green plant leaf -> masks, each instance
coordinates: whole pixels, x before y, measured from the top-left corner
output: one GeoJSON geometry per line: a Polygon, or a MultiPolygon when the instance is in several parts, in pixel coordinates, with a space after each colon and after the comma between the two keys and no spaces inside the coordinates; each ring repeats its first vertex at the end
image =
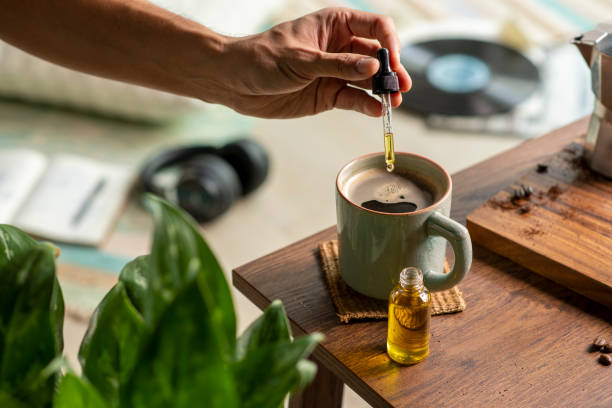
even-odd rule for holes
{"type": "Polygon", "coordinates": [[[214,255],[200,234],[194,221],[183,212],[168,202],[148,194],[145,198],[147,206],[152,210],[155,220],[155,228],[149,268],[146,270],[151,296],[145,297],[144,319],[147,325],[152,328],[167,306],[173,302],[178,292],[196,279],[204,302],[202,313],[206,313],[216,325],[222,327],[225,341],[221,343],[222,352],[228,354],[234,351],[236,332],[236,322],[231,294],[225,277],[214,255]]]}
{"type": "Polygon", "coordinates": [[[292,341],[284,341],[266,344],[249,352],[245,357],[234,364],[234,374],[242,408],[255,408],[278,407],[289,392],[299,386],[305,386],[304,382],[313,378],[312,366],[304,362],[317,344],[324,337],[320,334],[311,334],[292,341]]]}
{"type": "MultiPolygon", "coordinates": [[[[277,400],[281,404],[288,391],[299,391],[311,382],[316,373],[317,366],[310,361],[302,359],[310,353],[310,341],[306,340],[304,352],[300,357],[299,351],[300,341],[294,346],[286,346],[292,342],[289,323],[281,301],[275,299],[263,314],[248,327],[238,339],[236,343],[236,360],[244,360],[236,366],[237,379],[238,387],[242,387],[245,373],[251,373],[255,376],[260,375],[262,379],[267,377],[274,384],[262,386],[251,390],[244,389],[242,402],[248,406],[273,406],[277,400]],[[270,350],[268,366],[272,364],[278,352],[277,347],[282,350],[288,347],[299,353],[294,355],[294,360],[285,361],[282,365],[289,367],[285,373],[277,374],[283,370],[281,369],[267,373],[263,370],[251,372],[247,366],[258,367],[257,359],[265,358],[265,352],[261,351],[264,346],[270,350]],[[266,394],[270,399],[261,396],[260,394],[266,394]]],[[[311,340],[316,344],[317,337],[311,340]]]]}
{"type": "Polygon", "coordinates": [[[31,249],[39,245],[39,243],[22,231],[12,226],[4,224],[0,224],[0,271],[10,264],[19,264],[23,260],[23,256],[31,249]]]}
{"type": "Polygon", "coordinates": [[[317,366],[314,362],[307,360],[301,360],[296,364],[296,368],[298,377],[298,382],[295,389],[291,393],[299,392],[305,388],[314,378],[316,374],[317,370],[317,366]]]}
{"type": "Polygon", "coordinates": [[[230,408],[238,406],[231,370],[226,361],[226,357],[222,352],[222,343],[226,341],[221,327],[217,325],[206,311],[206,307],[198,286],[195,281],[176,294],[174,300],[166,309],[150,338],[150,342],[143,352],[133,375],[130,386],[131,394],[127,406],[135,408],[182,408],[202,406],[209,408],[230,408]]]}
{"type": "Polygon", "coordinates": [[[0,407],[5,408],[30,408],[29,406],[24,404],[20,401],[14,398],[9,394],[1,390],[0,391],[0,407]]]}
{"type": "Polygon", "coordinates": [[[291,333],[289,323],[283,306],[281,300],[274,300],[268,307],[263,314],[250,325],[237,340],[236,345],[236,351],[235,355],[237,360],[241,359],[250,352],[266,344],[275,343],[282,341],[289,341],[291,338],[291,333]]]}
{"type": "Polygon", "coordinates": [[[107,404],[98,393],[94,387],[85,380],[78,377],[72,373],[67,373],[61,380],[57,394],[55,395],[53,407],[56,408],[108,408],[107,404]]]}
{"type": "Polygon", "coordinates": [[[92,317],[87,331],[80,347],[79,356],[83,373],[105,399],[112,408],[120,405],[121,396],[127,392],[124,388],[138,360],[145,334],[144,323],[142,317],[130,302],[124,283],[120,281],[111,289],[98,306],[92,317]]]}
{"type": "MultiPolygon", "coordinates": [[[[0,388],[13,395],[13,397],[33,406],[48,406],[51,402],[56,378],[52,376],[41,380],[41,371],[56,357],[60,355],[63,347],[62,331],[64,307],[63,298],[55,273],[55,248],[48,244],[38,244],[23,254],[12,253],[13,260],[18,259],[23,262],[16,269],[15,277],[4,281],[13,281],[14,304],[6,307],[12,309],[5,314],[10,316],[8,323],[3,329],[3,345],[0,372],[0,388]]],[[[12,260],[5,264],[1,274],[15,273],[15,269],[12,260]]],[[[11,289],[4,287],[2,293],[11,289]]]]}
{"type": "Polygon", "coordinates": [[[122,270],[119,277],[119,281],[124,283],[127,294],[134,307],[138,310],[138,312],[142,315],[144,311],[145,300],[148,295],[149,297],[149,289],[147,279],[147,273],[150,263],[150,255],[144,255],[136,258],[127,264],[122,270]]]}
{"type": "Polygon", "coordinates": [[[9,225],[0,224],[0,360],[2,355],[4,337],[6,328],[11,318],[14,305],[18,295],[16,288],[17,284],[17,273],[30,251],[39,245],[36,241],[20,230],[9,225]]]}

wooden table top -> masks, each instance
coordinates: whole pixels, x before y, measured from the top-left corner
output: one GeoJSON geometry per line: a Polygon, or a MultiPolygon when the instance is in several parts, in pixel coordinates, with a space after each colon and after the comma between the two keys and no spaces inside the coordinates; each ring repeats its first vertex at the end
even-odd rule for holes
{"type": "MultiPolygon", "coordinates": [[[[612,311],[479,246],[474,246],[474,260],[470,273],[460,285],[467,303],[467,309],[462,313],[432,317],[431,355],[423,362],[413,366],[399,366],[386,356],[386,321],[369,321],[345,324],[339,322],[320,269],[317,247],[319,242],[335,238],[337,229],[333,227],[233,270],[233,284],[260,308],[264,309],[274,299],[282,299],[296,336],[306,333],[321,332],[327,337],[314,352],[315,357],[374,407],[485,407],[612,407],[612,368],[597,364],[597,354],[588,353],[588,345],[597,334],[612,337],[612,311]]],[[[542,137],[528,141],[517,147],[453,175],[452,217],[464,224],[467,215],[499,190],[585,132],[588,120],[584,119],[542,137]]]]}

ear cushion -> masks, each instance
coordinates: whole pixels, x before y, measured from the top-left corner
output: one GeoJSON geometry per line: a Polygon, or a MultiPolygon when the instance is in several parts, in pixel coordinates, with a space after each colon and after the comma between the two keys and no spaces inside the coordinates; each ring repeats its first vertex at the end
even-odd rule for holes
{"type": "Polygon", "coordinates": [[[243,195],[247,195],[257,188],[264,182],[267,177],[269,169],[269,159],[265,150],[257,143],[249,139],[241,139],[226,145],[219,150],[218,154],[229,163],[236,171],[240,180],[243,195]]]}
{"type": "Polygon", "coordinates": [[[187,147],[180,147],[168,150],[156,155],[146,162],[140,173],[139,182],[143,190],[164,197],[165,195],[164,191],[157,186],[154,181],[154,175],[163,169],[184,163],[197,156],[205,154],[216,154],[218,150],[214,147],[206,146],[191,146],[187,147]]]}
{"type": "Polygon", "coordinates": [[[234,169],[224,159],[212,154],[204,154],[195,157],[185,164],[182,175],[176,187],[176,193],[179,205],[200,222],[210,221],[227,211],[241,193],[240,181],[234,169]]]}

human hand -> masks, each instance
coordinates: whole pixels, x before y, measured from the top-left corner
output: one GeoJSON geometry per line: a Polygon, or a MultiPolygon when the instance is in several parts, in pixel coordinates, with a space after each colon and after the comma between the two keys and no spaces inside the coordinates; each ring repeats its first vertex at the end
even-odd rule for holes
{"type": "MultiPolygon", "coordinates": [[[[392,69],[397,72],[401,92],[410,90],[411,82],[409,75],[400,63],[400,43],[391,18],[371,13],[343,8],[327,8],[288,22],[280,24],[262,33],[242,38],[226,38],[217,63],[216,86],[212,86],[207,78],[195,79],[196,85],[206,90],[206,100],[226,105],[241,113],[268,118],[287,118],[311,115],[335,108],[354,110],[372,116],[382,116],[381,102],[362,89],[371,89],[371,77],[378,71],[379,63],[374,57],[381,46],[389,49],[392,69]]],[[[401,94],[392,94],[392,105],[396,108],[401,102],[401,94]]]]}

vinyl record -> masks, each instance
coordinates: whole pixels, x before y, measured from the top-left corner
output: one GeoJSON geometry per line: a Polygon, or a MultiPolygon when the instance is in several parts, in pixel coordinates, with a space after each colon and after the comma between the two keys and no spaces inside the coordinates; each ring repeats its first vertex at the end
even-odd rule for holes
{"type": "Polygon", "coordinates": [[[409,92],[403,95],[402,107],[424,114],[437,114],[457,116],[484,116],[507,112],[529,97],[539,86],[539,75],[537,67],[519,52],[503,45],[485,41],[465,39],[442,39],[422,42],[405,46],[402,50],[401,61],[411,76],[413,84],[409,92]]]}

